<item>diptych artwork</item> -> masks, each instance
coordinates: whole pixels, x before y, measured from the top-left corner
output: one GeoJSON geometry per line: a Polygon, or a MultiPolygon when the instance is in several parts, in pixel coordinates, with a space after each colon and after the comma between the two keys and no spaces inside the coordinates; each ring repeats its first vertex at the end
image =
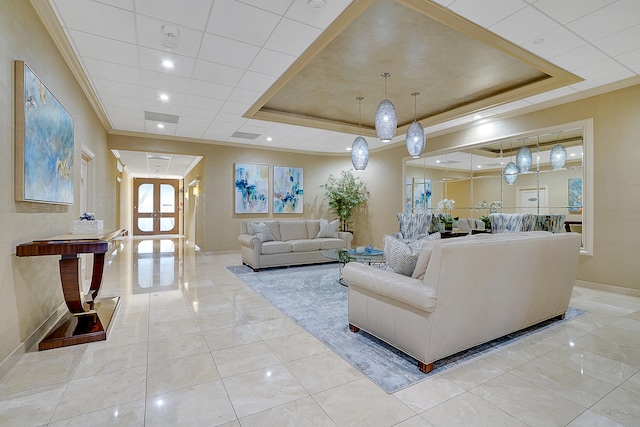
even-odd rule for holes
{"type": "Polygon", "coordinates": [[[273,213],[303,213],[303,169],[301,168],[274,166],[273,189],[273,213]]]}
{"type": "Polygon", "coordinates": [[[62,204],[74,204],[74,125],[72,117],[25,63],[21,61],[16,61],[15,124],[15,200],[22,201],[62,204]]]}
{"type": "Polygon", "coordinates": [[[431,180],[420,178],[407,178],[406,181],[405,208],[405,213],[420,212],[428,212],[431,207],[431,199],[432,191],[431,180]]]}
{"type": "Polygon", "coordinates": [[[569,178],[568,181],[568,213],[578,214],[582,214],[582,178],[569,178]]]}
{"type": "Polygon", "coordinates": [[[268,165],[245,164],[235,163],[235,213],[239,214],[256,213],[268,213],[269,169],[268,165]]]}

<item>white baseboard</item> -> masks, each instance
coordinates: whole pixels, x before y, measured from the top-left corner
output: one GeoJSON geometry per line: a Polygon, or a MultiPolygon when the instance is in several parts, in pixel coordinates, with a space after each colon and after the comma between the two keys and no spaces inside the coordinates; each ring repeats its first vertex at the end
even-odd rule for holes
{"type": "Polygon", "coordinates": [[[39,343],[63,317],[68,313],[68,309],[64,301],[46,320],[42,322],[38,328],[24,341],[0,363],[0,378],[7,374],[26,352],[39,343]]]}
{"type": "Polygon", "coordinates": [[[575,280],[575,286],[608,292],[624,295],[636,297],[640,298],[640,290],[633,289],[617,286],[586,281],[580,280],[575,280]]]}
{"type": "Polygon", "coordinates": [[[207,256],[214,255],[231,255],[238,254],[242,253],[238,250],[231,250],[227,251],[208,251],[203,253],[207,256]]]}

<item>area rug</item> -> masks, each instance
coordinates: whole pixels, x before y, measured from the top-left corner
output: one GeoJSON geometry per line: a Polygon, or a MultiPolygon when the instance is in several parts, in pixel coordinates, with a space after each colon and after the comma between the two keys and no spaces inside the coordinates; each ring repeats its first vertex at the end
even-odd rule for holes
{"type": "Polygon", "coordinates": [[[443,359],[434,363],[434,369],[428,375],[419,371],[416,360],[364,331],[354,333],[348,330],[347,306],[348,288],[338,283],[338,264],[325,264],[299,267],[263,269],[257,272],[246,266],[232,266],[226,267],[252,289],[313,335],[377,384],[389,394],[406,387],[504,346],[574,319],[587,312],[569,307],[564,320],[550,320],[443,359]]]}

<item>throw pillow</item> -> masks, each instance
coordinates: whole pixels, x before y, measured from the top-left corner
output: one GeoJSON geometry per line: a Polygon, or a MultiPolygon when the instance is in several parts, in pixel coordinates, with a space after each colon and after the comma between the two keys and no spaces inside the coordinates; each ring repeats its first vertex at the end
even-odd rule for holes
{"type": "Polygon", "coordinates": [[[320,230],[316,238],[338,238],[338,234],[337,230],[339,225],[339,220],[337,219],[333,221],[329,222],[325,219],[320,219],[320,230]]]}
{"type": "Polygon", "coordinates": [[[275,239],[272,232],[267,225],[263,222],[257,223],[253,222],[249,224],[253,230],[254,234],[259,238],[261,242],[274,241],[275,239]]]}
{"type": "Polygon", "coordinates": [[[421,247],[419,255],[417,259],[415,267],[411,277],[416,279],[423,280],[429,263],[432,252],[436,242],[440,241],[441,237],[440,233],[438,232],[432,234],[427,237],[426,241],[421,247]]]}
{"type": "Polygon", "coordinates": [[[411,276],[416,265],[417,259],[420,253],[420,248],[427,239],[421,239],[406,243],[390,235],[384,235],[384,251],[387,264],[388,264],[395,273],[401,274],[407,276],[411,276]]]}

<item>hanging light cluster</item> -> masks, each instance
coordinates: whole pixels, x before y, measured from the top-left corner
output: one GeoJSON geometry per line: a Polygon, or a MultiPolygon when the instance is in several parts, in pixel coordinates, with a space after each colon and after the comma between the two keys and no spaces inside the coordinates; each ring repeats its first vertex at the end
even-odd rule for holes
{"type": "Polygon", "coordinates": [[[564,146],[558,143],[552,149],[550,153],[550,164],[552,170],[557,170],[562,168],[565,166],[567,154],[564,146]]]}
{"type": "Polygon", "coordinates": [[[414,98],[414,122],[412,122],[407,131],[406,138],[406,147],[409,154],[412,158],[419,158],[421,155],[425,147],[425,136],[423,127],[417,120],[417,100],[418,92],[414,92],[411,94],[414,98]]]}
{"type": "Polygon", "coordinates": [[[386,98],[386,81],[390,74],[386,72],[381,74],[385,79],[384,100],[378,105],[375,117],[375,127],[378,138],[380,138],[382,143],[389,143],[395,135],[397,124],[397,117],[395,109],[391,101],[386,98]]]}
{"type": "Polygon", "coordinates": [[[530,149],[526,146],[523,140],[523,146],[519,148],[516,157],[516,164],[520,172],[528,172],[532,165],[532,153],[530,149]]]}
{"type": "Polygon", "coordinates": [[[356,98],[359,104],[359,136],[355,138],[355,139],[352,145],[351,156],[353,166],[357,170],[364,170],[368,164],[369,156],[369,149],[367,141],[362,137],[361,126],[361,102],[364,98],[360,96],[356,98]]]}
{"type": "MultiPolygon", "coordinates": [[[[515,183],[518,177],[519,169],[517,165],[513,161],[509,161],[503,170],[503,178],[506,184],[511,185],[515,183]]],[[[512,142],[511,144],[511,152],[513,151],[512,142]]]]}

